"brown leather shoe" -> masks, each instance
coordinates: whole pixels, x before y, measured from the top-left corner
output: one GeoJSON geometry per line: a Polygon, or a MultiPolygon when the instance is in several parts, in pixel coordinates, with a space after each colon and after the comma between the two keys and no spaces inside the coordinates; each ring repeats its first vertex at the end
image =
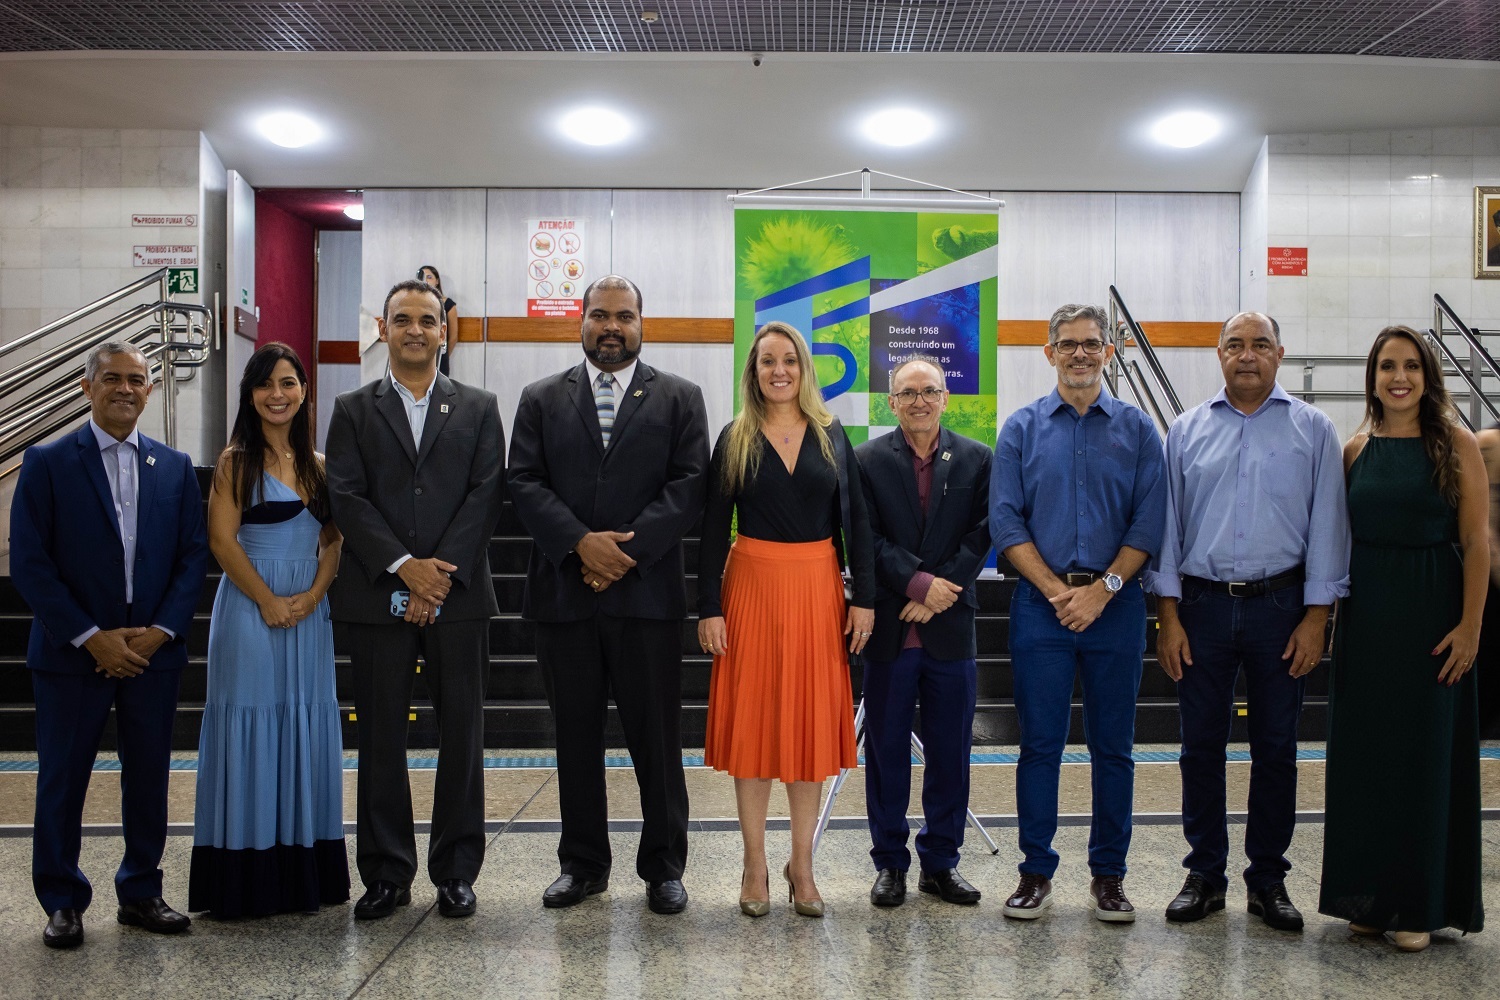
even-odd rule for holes
{"type": "Polygon", "coordinates": [[[1093,903],[1094,916],[1099,920],[1105,922],[1135,922],[1135,910],[1123,891],[1123,876],[1100,876],[1093,879],[1089,888],[1093,903]]]}
{"type": "Polygon", "coordinates": [[[1022,873],[1017,889],[1007,900],[1002,911],[1006,917],[1029,920],[1039,918],[1052,901],[1052,883],[1047,877],[1032,873],[1022,873]]]}

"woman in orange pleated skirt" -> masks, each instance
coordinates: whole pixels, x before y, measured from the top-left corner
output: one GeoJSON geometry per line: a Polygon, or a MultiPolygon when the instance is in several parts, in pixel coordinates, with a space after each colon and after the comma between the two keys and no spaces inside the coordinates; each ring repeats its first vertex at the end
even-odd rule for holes
{"type": "Polygon", "coordinates": [[[740,908],[751,917],[769,912],[769,883],[764,835],[772,781],[785,783],[791,816],[792,852],[784,872],[797,913],[821,917],[824,908],[812,872],[812,844],[824,779],[857,764],[849,654],[861,652],[873,627],[874,574],[871,535],[854,454],[843,429],[822,404],[806,343],[794,327],[770,322],[757,333],[741,378],[741,411],[721,434],[714,452],[700,554],[699,641],[714,656],[705,747],[705,763],[734,777],[744,852],[740,908]],[[840,550],[848,555],[854,594],[846,603],[840,563],[840,550]],[[737,539],[729,545],[731,523],[737,518],[737,539]]]}

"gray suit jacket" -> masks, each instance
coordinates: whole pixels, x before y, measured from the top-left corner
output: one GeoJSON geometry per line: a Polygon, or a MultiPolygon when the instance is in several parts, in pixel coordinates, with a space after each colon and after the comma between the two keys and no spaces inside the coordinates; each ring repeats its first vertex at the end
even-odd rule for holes
{"type": "Polygon", "coordinates": [[[441,621],[486,619],[498,613],[487,553],[502,504],[504,437],[495,394],[436,375],[420,448],[415,446],[400,397],[386,377],[338,396],[328,431],[326,469],[333,517],[344,537],[339,574],[330,593],[331,614],[335,621],[388,624],[399,620],[391,612],[391,592],[406,589],[400,578],[385,569],[405,553],[417,558],[440,558],[459,567],[452,573],[453,587],[441,610],[441,621]]]}

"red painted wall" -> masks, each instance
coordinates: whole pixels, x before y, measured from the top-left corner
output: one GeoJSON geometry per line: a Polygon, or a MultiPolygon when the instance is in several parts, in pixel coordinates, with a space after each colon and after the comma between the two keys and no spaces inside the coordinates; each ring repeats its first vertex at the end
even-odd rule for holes
{"type": "Polygon", "coordinates": [[[256,197],[255,269],[255,300],[259,308],[257,347],[273,340],[290,344],[302,359],[311,379],[315,380],[316,366],[314,336],[315,315],[316,231],[310,223],[290,214],[263,198],[256,197]]]}

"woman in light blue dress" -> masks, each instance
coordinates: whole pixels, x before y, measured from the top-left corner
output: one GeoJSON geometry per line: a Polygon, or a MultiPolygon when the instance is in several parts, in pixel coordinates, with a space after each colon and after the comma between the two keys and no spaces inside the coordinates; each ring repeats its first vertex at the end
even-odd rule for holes
{"type": "Polygon", "coordinates": [[[321,456],[314,453],[304,366],[290,346],[272,342],[255,351],[241,380],[239,407],[230,443],[218,462],[209,501],[209,544],[224,573],[213,606],[209,640],[207,694],[200,740],[188,909],[227,918],[310,911],[349,899],[349,881],[342,812],[342,742],[335,684],[332,631],[325,594],[337,570],[341,537],[330,518],[321,456]]]}

